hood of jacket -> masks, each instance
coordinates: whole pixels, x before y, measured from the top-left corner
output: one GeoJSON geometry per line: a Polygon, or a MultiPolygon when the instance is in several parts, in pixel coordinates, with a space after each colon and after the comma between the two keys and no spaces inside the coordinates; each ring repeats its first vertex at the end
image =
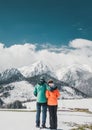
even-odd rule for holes
{"type": "Polygon", "coordinates": [[[52,91],[56,90],[57,88],[57,86],[53,86],[55,87],[49,87],[49,90],[52,91]]]}

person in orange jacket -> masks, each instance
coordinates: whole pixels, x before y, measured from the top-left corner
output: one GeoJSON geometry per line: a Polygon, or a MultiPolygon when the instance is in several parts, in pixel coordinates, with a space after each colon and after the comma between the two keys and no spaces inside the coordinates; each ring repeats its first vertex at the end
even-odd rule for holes
{"type": "Polygon", "coordinates": [[[48,82],[49,88],[50,89],[46,90],[46,95],[48,108],[49,112],[50,124],[50,129],[55,129],[56,130],[57,128],[57,112],[58,98],[60,95],[60,93],[58,89],[54,84],[53,80],[49,80],[48,82]]]}

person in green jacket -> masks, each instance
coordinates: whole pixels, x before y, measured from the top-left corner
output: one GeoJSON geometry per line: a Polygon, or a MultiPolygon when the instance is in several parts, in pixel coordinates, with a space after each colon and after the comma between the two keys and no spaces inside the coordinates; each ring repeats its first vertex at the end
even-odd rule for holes
{"type": "Polygon", "coordinates": [[[45,81],[44,77],[40,77],[40,79],[39,83],[35,86],[34,90],[34,94],[37,98],[36,109],[37,109],[36,118],[36,127],[40,127],[40,119],[41,107],[42,109],[42,128],[46,128],[46,124],[45,126],[46,122],[47,110],[47,102],[46,95],[45,94],[48,87],[45,81]]]}

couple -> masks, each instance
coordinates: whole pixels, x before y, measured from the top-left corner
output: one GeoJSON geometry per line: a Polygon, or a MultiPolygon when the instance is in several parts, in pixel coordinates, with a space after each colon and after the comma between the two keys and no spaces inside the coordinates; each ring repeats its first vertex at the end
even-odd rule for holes
{"type": "Polygon", "coordinates": [[[38,84],[36,85],[34,91],[34,95],[37,96],[37,101],[36,108],[37,106],[36,121],[36,127],[40,127],[40,120],[41,106],[42,108],[42,128],[46,128],[46,123],[47,109],[47,105],[48,107],[49,113],[50,129],[54,129],[56,130],[57,128],[57,104],[58,106],[57,100],[60,95],[59,91],[55,85],[54,84],[53,80],[49,80],[47,84],[44,78],[45,77],[41,77],[38,84]]]}

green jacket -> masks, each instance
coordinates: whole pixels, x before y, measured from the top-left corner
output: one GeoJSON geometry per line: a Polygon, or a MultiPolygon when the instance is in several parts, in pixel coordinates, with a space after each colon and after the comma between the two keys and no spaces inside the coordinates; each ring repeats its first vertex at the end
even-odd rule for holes
{"type": "Polygon", "coordinates": [[[45,83],[42,85],[37,84],[35,87],[34,91],[34,95],[37,96],[37,102],[42,103],[46,103],[47,102],[46,95],[46,93],[45,95],[47,88],[48,90],[48,85],[45,83]]]}

